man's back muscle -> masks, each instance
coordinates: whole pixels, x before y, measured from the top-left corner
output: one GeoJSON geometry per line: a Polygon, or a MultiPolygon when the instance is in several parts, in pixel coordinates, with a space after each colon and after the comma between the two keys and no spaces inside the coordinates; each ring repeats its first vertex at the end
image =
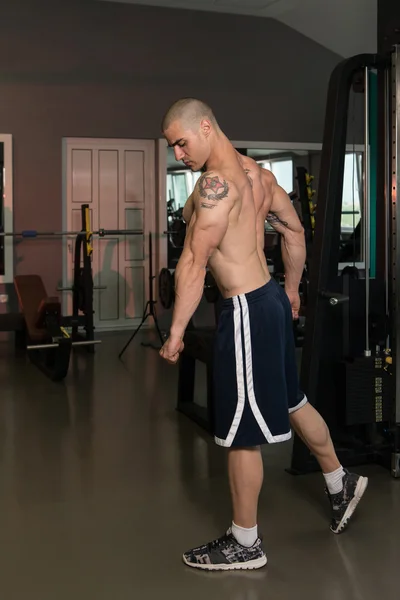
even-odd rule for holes
{"type": "Polygon", "coordinates": [[[204,173],[197,183],[191,201],[194,206],[194,212],[191,217],[187,232],[190,241],[191,232],[195,227],[197,218],[201,211],[216,211],[219,202],[226,202],[230,189],[234,188],[237,192],[235,201],[229,213],[229,218],[224,235],[219,245],[209,258],[209,266],[213,273],[223,294],[229,295],[240,289],[254,288],[265,283],[263,269],[258,257],[256,235],[256,213],[250,183],[239,163],[234,159],[217,170],[204,173]]]}

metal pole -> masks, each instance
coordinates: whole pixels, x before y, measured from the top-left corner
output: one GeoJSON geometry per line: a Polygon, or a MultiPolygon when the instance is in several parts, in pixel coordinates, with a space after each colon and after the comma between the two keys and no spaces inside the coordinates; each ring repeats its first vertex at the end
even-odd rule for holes
{"type": "Polygon", "coordinates": [[[26,238],[49,237],[56,237],[71,236],[75,237],[79,235],[85,237],[89,232],[90,235],[102,237],[112,235],[142,235],[145,233],[141,230],[107,230],[101,229],[93,232],[79,231],[69,231],[47,232],[41,232],[34,230],[27,230],[19,232],[0,232],[0,237],[19,237],[26,238]]]}
{"type": "MultiPolygon", "coordinates": [[[[57,287],[57,291],[73,291],[74,288],[72,287],[57,287]]],[[[106,290],[107,288],[107,286],[93,286],[93,289],[96,290],[106,290]]]]}
{"type": "MultiPolygon", "coordinates": [[[[390,225],[391,205],[391,140],[391,107],[390,84],[390,79],[391,75],[390,71],[385,70],[385,99],[384,103],[385,107],[385,161],[384,159],[385,169],[384,197],[385,207],[385,293],[385,306],[387,322],[389,323],[390,315],[390,300],[389,302],[390,286],[389,282],[390,274],[389,264],[390,256],[390,235],[391,229],[390,225]]],[[[386,341],[386,348],[390,349],[390,335],[388,330],[386,341]]]]}
{"type": "Polygon", "coordinates": [[[392,351],[394,359],[395,371],[395,416],[394,439],[392,457],[392,475],[396,478],[400,477],[400,205],[399,198],[400,176],[400,156],[399,152],[400,142],[400,53],[399,46],[396,46],[392,58],[392,124],[391,131],[392,149],[391,153],[392,159],[391,203],[392,207],[391,231],[392,235],[392,297],[391,302],[392,314],[392,351]]]}
{"type": "MultiPolygon", "coordinates": [[[[58,348],[60,344],[58,343],[49,343],[47,344],[28,345],[26,350],[38,350],[54,348],[58,348]]],[[[70,344],[73,346],[85,346],[89,345],[100,344],[102,340],[85,340],[81,341],[73,342],[70,344]]]]}
{"type": "Polygon", "coordinates": [[[369,124],[369,68],[365,67],[364,71],[365,75],[365,87],[364,132],[365,139],[364,162],[364,250],[365,272],[365,298],[366,318],[365,322],[366,330],[366,340],[364,354],[366,356],[371,356],[371,351],[369,345],[369,299],[370,259],[370,157],[369,124]]]}

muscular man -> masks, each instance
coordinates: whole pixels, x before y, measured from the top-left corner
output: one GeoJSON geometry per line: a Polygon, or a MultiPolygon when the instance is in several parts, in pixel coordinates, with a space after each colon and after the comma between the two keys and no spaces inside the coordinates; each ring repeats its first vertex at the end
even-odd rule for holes
{"type": "Polygon", "coordinates": [[[332,529],[338,533],[350,517],[367,484],[366,479],[344,471],[337,460],[326,425],[299,390],[292,323],[292,309],[288,293],[295,311],[299,274],[302,269],[299,249],[301,226],[294,244],[286,244],[287,293],[270,277],[261,248],[260,229],[262,214],[272,213],[288,226],[274,224],[293,232],[299,225],[281,189],[274,183],[271,174],[263,174],[256,164],[244,161],[221,130],[211,109],[200,100],[183,98],[172,105],[163,119],[162,130],[176,157],[193,171],[203,171],[185,208],[184,217],[188,224],[184,247],[175,272],[175,302],[170,334],[159,354],[170,363],[176,363],[184,347],[183,340],[185,330],[202,297],[206,266],[211,270],[224,299],[216,334],[214,354],[215,443],[228,449],[228,470],[233,510],[232,524],[222,537],[186,552],[182,559],[190,566],[207,570],[250,569],[263,567],[267,560],[257,525],[258,498],[263,480],[263,466],[260,448],[262,444],[283,442],[291,438],[290,421],[320,461],[332,501],[334,515],[332,529]]]}

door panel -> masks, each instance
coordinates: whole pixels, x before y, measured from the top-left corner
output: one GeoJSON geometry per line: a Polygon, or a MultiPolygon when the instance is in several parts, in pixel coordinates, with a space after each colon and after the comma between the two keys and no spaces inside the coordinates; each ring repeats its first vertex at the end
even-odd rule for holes
{"type": "MultiPolygon", "coordinates": [[[[119,235],[94,238],[92,267],[95,286],[107,287],[94,293],[95,326],[99,329],[117,329],[127,327],[132,328],[143,315],[147,293],[148,269],[148,233],[155,228],[155,202],[154,179],[155,175],[154,152],[154,142],[145,140],[127,140],[67,139],[65,143],[66,161],[66,196],[65,227],[71,230],[81,230],[80,204],[89,203],[92,229],[131,229],[143,231],[143,234],[133,236],[119,235]]],[[[73,240],[69,240],[67,255],[66,278],[71,285],[73,273],[73,240]]],[[[72,309],[71,293],[66,301],[69,315],[72,309]]]]}

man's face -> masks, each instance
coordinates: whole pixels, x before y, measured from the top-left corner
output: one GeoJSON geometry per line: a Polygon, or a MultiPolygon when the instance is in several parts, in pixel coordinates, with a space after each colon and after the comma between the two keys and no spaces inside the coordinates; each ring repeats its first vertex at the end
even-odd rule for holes
{"type": "Polygon", "coordinates": [[[179,121],[174,121],[164,133],[164,135],[170,147],[173,147],[176,161],[181,161],[189,168],[193,171],[199,171],[203,168],[209,157],[210,152],[208,136],[201,125],[197,131],[185,128],[179,121]]]}

